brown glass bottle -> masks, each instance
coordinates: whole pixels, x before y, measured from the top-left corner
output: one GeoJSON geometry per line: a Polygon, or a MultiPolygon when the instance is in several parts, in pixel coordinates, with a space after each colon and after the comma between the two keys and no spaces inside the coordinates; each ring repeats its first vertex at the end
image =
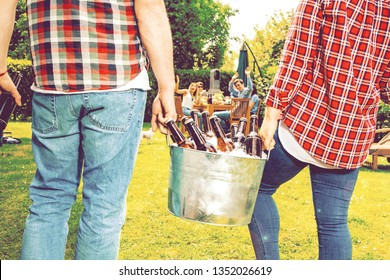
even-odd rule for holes
{"type": "Polygon", "coordinates": [[[245,149],[246,153],[252,156],[262,157],[262,141],[260,137],[258,135],[258,119],[257,115],[252,115],[250,118],[250,131],[248,135],[245,140],[245,149]]]}
{"type": "Polygon", "coordinates": [[[233,150],[234,150],[235,146],[232,141],[231,139],[227,138],[225,134],[217,116],[211,116],[210,118],[210,122],[213,129],[214,133],[217,138],[217,149],[221,151],[222,152],[229,152],[233,150]]]}
{"type": "Polygon", "coordinates": [[[230,126],[230,138],[233,140],[238,131],[238,124],[236,123],[232,123],[230,126]]]}
{"type": "Polygon", "coordinates": [[[243,144],[245,139],[245,132],[247,123],[247,119],[245,117],[241,117],[239,121],[238,127],[238,131],[237,132],[232,139],[232,140],[235,144],[237,148],[242,147],[243,144]]]}
{"type": "Polygon", "coordinates": [[[166,127],[169,129],[171,136],[172,141],[173,141],[180,147],[184,148],[195,149],[195,148],[194,144],[187,139],[179,129],[173,119],[168,119],[165,123],[166,127]]]}
{"type": "Polygon", "coordinates": [[[191,118],[187,118],[189,119],[185,120],[184,124],[187,130],[195,144],[197,150],[206,151],[211,152],[216,154],[217,150],[211,143],[207,142],[203,135],[202,136],[202,131],[196,126],[194,120],[191,118]]]}
{"type": "MultiPolygon", "coordinates": [[[[5,129],[8,123],[9,119],[13,112],[16,106],[15,100],[11,93],[7,92],[1,92],[0,97],[0,146],[2,146],[3,142],[3,132],[5,129]]],[[[17,75],[13,82],[18,89],[19,85],[23,76],[21,74],[17,74],[17,75]]]]}
{"type": "Polygon", "coordinates": [[[191,117],[194,121],[196,126],[199,128],[201,127],[199,115],[198,116],[199,112],[197,109],[193,109],[190,111],[190,115],[191,117]]]}
{"type": "Polygon", "coordinates": [[[203,127],[203,131],[206,138],[206,140],[208,140],[214,137],[215,137],[215,135],[211,126],[209,118],[210,118],[209,113],[208,111],[203,111],[202,113],[203,127]]]}

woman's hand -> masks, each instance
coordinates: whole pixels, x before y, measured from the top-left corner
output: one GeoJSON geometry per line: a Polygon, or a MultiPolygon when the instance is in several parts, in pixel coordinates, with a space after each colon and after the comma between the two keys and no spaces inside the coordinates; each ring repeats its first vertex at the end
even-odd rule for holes
{"type": "Polygon", "coordinates": [[[274,135],[276,131],[281,110],[271,107],[267,106],[265,110],[265,114],[264,118],[259,134],[263,142],[264,149],[269,151],[273,149],[275,145],[274,135]]]}

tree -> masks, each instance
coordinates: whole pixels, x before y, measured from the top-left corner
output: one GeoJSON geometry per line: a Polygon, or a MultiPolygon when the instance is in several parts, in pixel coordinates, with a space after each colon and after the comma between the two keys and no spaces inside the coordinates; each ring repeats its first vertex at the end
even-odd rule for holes
{"type": "MultiPolygon", "coordinates": [[[[259,90],[266,94],[269,88],[272,83],[278,67],[280,58],[284,45],[287,34],[293,18],[294,12],[292,9],[291,11],[285,12],[280,11],[275,13],[268,21],[264,28],[257,29],[254,38],[246,41],[250,47],[260,67],[261,71],[255,78],[257,82],[259,90]]],[[[249,56],[250,61],[254,59],[249,56]]]]}
{"type": "Polygon", "coordinates": [[[224,55],[229,46],[229,32],[230,28],[229,17],[234,15],[237,12],[233,10],[229,6],[213,0],[170,0],[165,1],[172,31],[174,50],[174,61],[176,68],[182,69],[218,68],[223,65],[224,55]]]}
{"type": "Polygon", "coordinates": [[[26,10],[26,0],[19,0],[18,2],[16,14],[14,31],[11,40],[9,48],[9,57],[16,59],[26,59],[30,60],[31,59],[28,29],[26,10]]]}

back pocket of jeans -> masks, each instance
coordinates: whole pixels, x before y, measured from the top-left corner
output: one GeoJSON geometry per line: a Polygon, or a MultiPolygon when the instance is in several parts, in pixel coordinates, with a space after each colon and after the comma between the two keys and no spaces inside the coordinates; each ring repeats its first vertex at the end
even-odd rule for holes
{"type": "Polygon", "coordinates": [[[38,93],[34,93],[32,103],[32,128],[37,131],[42,132],[40,133],[46,134],[58,129],[58,124],[56,112],[55,101],[55,95],[47,95],[38,93]]]}
{"type": "Polygon", "coordinates": [[[135,104],[140,101],[136,99],[138,95],[127,92],[106,92],[104,93],[93,93],[89,94],[86,100],[88,113],[87,114],[90,121],[96,126],[104,130],[123,132],[129,130],[131,119],[135,113],[134,110],[135,104]]]}

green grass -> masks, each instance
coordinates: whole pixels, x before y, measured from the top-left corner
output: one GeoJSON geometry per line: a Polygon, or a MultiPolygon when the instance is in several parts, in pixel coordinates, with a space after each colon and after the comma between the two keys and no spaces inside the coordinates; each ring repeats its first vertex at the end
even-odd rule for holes
{"type": "MultiPolygon", "coordinates": [[[[167,193],[169,166],[169,150],[164,136],[156,132],[152,144],[147,144],[145,140],[141,143],[132,181],[129,188],[127,203],[127,217],[123,228],[119,258],[129,260],[218,260],[241,259],[246,260],[255,259],[247,227],[227,227],[206,225],[178,218],[169,213],[167,207],[167,193]]],[[[0,256],[1,260],[18,259],[25,220],[30,202],[28,195],[28,187],[34,174],[35,168],[31,150],[31,131],[29,123],[10,123],[6,131],[12,131],[13,136],[22,139],[22,145],[4,145],[0,150],[0,256]]],[[[380,159],[379,171],[373,171],[369,168],[362,168],[350,207],[349,222],[353,244],[353,258],[363,260],[390,260],[390,226],[389,222],[390,210],[390,166],[384,159],[380,159]]],[[[308,170],[305,170],[290,182],[282,186],[275,196],[281,216],[280,248],[282,259],[308,260],[317,258],[317,240],[308,170]]],[[[66,254],[66,259],[72,259],[76,239],[79,216],[82,210],[81,197],[80,193],[69,220],[69,235],[66,254]]],[[[146,130],[150,124],[145,124],[146,130]]]]}

